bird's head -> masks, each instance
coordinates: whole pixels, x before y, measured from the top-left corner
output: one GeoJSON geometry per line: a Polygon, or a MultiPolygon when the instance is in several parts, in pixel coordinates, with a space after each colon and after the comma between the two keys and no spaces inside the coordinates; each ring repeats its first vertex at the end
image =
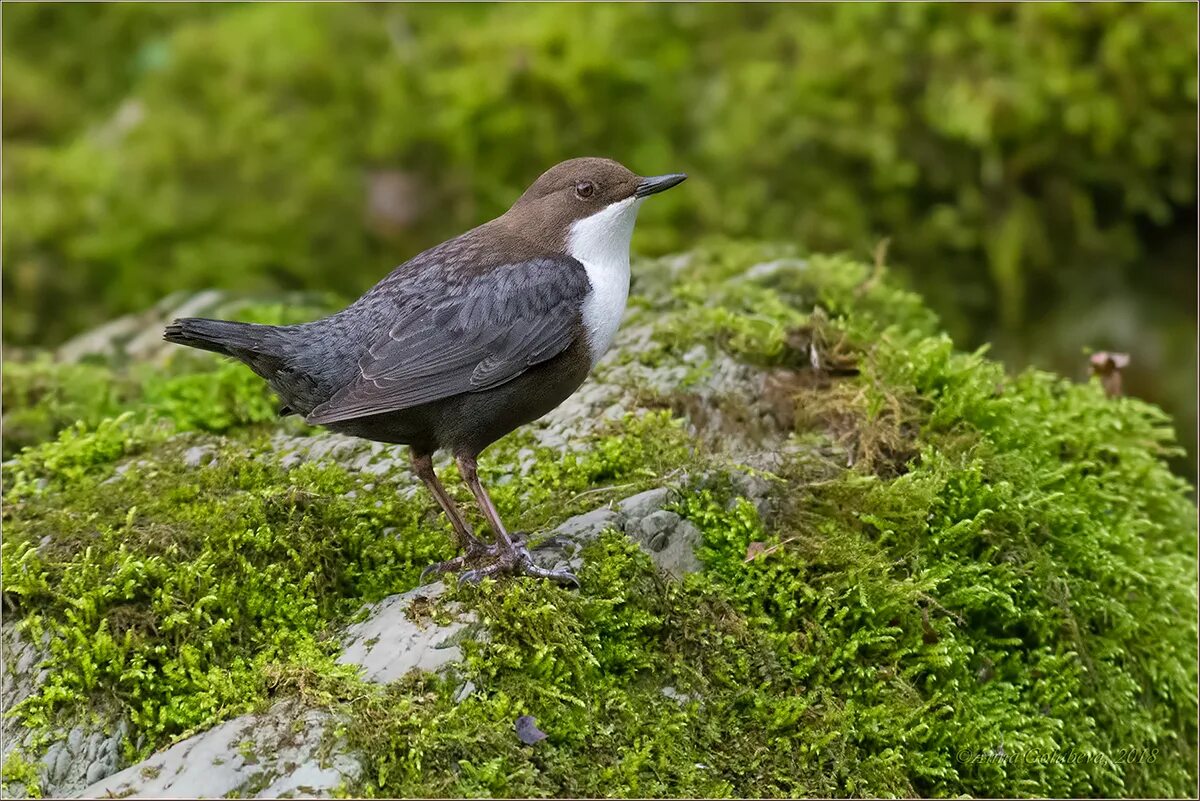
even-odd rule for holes
{"type": "Polygon", "coordinates": [[[605,258],[610,251],[623,249],[626,255],[638,209],[645,198],[681,183],[687,176],[681,173],[649,177],[640,177],[617,162],[606,158],[586,157],[564,161],[544,172],[525,192],[504,216],[528,235],[582,259],[587,256],[605,258]]]}

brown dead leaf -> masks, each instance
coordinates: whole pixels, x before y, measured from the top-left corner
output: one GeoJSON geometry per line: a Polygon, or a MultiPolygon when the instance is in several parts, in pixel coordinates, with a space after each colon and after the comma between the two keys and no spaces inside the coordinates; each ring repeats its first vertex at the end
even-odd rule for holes
{"type": "Polygon", "coordinates": [[[798,537],[789,537],[774,545],[767,547],[765,543],[756,541],[750,543],[747,549],[747,554],[744,563],[747,563],[759,557],[764,557],[773,553],[785,545],[796,540],[798,537]]]}
{"type": "Polygon", "coordinates": [[[749,543],[744,561],[749,562],[755,559],[756,557],[765,552],[767,548],[766,543],[758,541],[749,543]]]}

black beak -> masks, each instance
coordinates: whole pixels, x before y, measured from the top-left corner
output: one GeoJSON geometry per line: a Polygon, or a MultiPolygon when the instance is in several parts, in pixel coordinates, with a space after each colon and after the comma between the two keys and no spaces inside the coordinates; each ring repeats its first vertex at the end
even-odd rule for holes
{"type": "Polygon", "coordinates": [[[687,178],[686,174],[678,173],[642,178],[635,191],[635,197],[642,198],[667,190],[679,184],[687,178]]]}

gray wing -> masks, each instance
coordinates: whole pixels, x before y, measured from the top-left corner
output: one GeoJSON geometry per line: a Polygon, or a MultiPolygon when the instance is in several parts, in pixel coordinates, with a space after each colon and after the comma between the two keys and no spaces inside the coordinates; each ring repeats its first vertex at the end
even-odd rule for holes
{"type": "Polygon", "coordinates": [[[460,281],[414,282],[396,302],[395,316],[387,334],[371,345],[359,362],[358,376],[311,412],[307,422],[321,424],[403,409],[469,392],[485,390],[510,381],[532,366],[564,352],[578,334],[579,313],[590,287],[585,268],[577,260],[563,256],[547,256],[498,267],[460,281]]]}

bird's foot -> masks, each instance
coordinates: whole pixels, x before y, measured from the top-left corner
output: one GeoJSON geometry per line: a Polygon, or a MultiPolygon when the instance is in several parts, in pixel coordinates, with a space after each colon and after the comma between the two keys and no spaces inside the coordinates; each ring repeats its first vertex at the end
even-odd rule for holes
{"type": "Polygon", "coordinates": [[[465,552],[451,559],[431,564],[422,571],[420,579],[423,583],[430,576],[438,576],[459,571],[472,564],[497,555],[498,551],[496,545],[486,545],[479,541],[473,539],[466,544],[465,552]]]}
{"type": "Polygon", "coordinates": [[[494,560],[487,564],[462,573],[459,578],[460,583],[479,583],[483,578],[500,575],[525,575],[550,580],[563,585],[574,585],[577,589],[580,585],[576,576],[566,569],[556,570],[540,567],[533,559],[527,547],[522,543],[514,542],[511,549],[501,548],[494,560]]]}
{"type": "Polygon", "coordinates": [[[422,572],[422,581],[428,576],[460,571],[469,566],[476,565],[459,576],[459,583],[479,583],[484,577],[504,575],[526,575],[550,580],[560,584],[579,586],[578,578],[568,570],[556,570],[544,568],[536,564],[524,542],[526,536],[522,533],[512,535],[513,543],[511,548],[499,543],[474,549],[452,559],[431,565],[422,572]]]}
{"type": "Polygon", "coordinates": [[[457,571],[466,566],[469,554],[463,554],[449,560],[433,563],[424,568],[420,576],[420,580],[423,584],[426,579],[432,576],[439,576],[448,573],[457,571]]]}

